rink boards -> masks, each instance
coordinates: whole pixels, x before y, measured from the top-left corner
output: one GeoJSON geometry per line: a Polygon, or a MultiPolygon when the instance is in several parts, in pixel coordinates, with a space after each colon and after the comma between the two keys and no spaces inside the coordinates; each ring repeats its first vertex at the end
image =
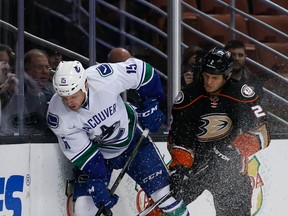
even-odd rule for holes
{"type": "MultiPolygon", "coordinates": [[[[0,145],[0,215],[10,216],[36,216],[40,215],[45,216],[52,215],[63,216],[67,215],[67,206],[70,206],[70,213],[72,210],[72,205],[67,205],[67,197],[65,194],[66,180],[72,178],[71,167],[69,163],[59,150],[58,144],[52,143],[42,144],[30,143],[28,144],[18,144],[0,145]]],[[[266,149],[250,158],[249,169],[249,173],[253,187],[252,214],[259,216],[269,216],[271,215],[284,216],[288,215],[288,186],[287,181],[288,175],[286,165],[288,162],[288,144],[287,140],[272,140],[271,145],[266,149]]],[[[125,175],[116,192],[120,197],[119,201],[113,210],[115,216],[131,215],[135,215],[144,208],[147,203],[147,198],[145,194],[132,179],[125,175]]],[[[211,195],[207,190],[199,198],[188,206],[192,216],[214,216],[215,212],[211,195]]],[[[166,149],[166,144],[158,141],[157,145],[166,163],[170,162],[170,156],[166,149]]],[[[119,172],[114,172],[111,181],[113,182],[119,172]]]]}

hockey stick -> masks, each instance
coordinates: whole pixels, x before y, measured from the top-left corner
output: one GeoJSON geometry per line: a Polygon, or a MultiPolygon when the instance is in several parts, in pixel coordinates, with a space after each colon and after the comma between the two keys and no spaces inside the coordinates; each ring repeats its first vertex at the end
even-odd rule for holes
{"type": "MultiPolygon", "coordinates": [[[[173,196],[173,191],[171,191],[165,195],[161,198],[155,202],[149,207],[143,210],[143,211],[136,215],[137,216],[144,216],[148,214],[156,208],[162,203],[168,199],[173,196]]],[[[191,176],[195,177],[204,171],[208,168],[208,164],[207,163],[203,165],[202,165],[200,169],[199,169],[191,176]]],[[[186,180],[188,179],[184,179],[184,181],[186,180]]]]}
{"type": "MultiPolygon", "coordinates": [[[[124,166],[121,171],[111,188],[110,190],[110,194],[113,195],[115,192],[117,188],[125,174],[133,160],[138,152],[139,149],[141,145],[143,140],[147,137],[149,133],[149,129],[146,128],[142,133],[142,134],[136,145],[131,154],[129,158],[124,166]]],[[[104,206],[103,206],[99,208],[95,216],[100,216],[104,208],[104,206]]]]}

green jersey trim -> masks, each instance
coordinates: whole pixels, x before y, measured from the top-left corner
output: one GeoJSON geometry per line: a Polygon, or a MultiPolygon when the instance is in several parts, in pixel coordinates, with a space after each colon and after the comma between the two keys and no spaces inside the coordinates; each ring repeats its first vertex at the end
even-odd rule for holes
{"type": "Polygon", "coordinates": [[[144,80],[142,84],[143,85],[145,85],[150,82],[150,81],[153,77],[154,70],[150,64],[146,63],[145,65],[146,67],[144,80]]]}
{"type": "Polygon", "coordinates": [[[97,143],[91,142],[92,143],[90,147],[83,152],[83,154],[74,161],[72,161],[72,164],[76,167],[80,168],[81,169],[82,167],[89,159],[90,158],[95,155],[98,151],[98,147],[97,143]]]}
{"type": "Polygon", "coordinates": [[[104,149],[121,149],[127,146],[131,143],[136,128],[137,118],[133,108],[129,105],[125,103],[125,105],[129,120],[128,131],[128,136],[122,142],[115,144],[116,143],[110,144],[100,144],[91,141],[92,144],[79,156],[76,160],[72,161],[73,165],[81,169],[89,159],[93,157],[99,150],[99,146],[100,147],[104,149]]]}

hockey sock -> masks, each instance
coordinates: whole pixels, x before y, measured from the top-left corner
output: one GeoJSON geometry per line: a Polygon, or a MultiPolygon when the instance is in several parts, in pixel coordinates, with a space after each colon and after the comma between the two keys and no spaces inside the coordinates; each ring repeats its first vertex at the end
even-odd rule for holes
{"type": "MultiPolygon", "coordinates": [[[[159,205],[159,207],[163,212],[165,216],[189,216],[189,213],[183,201],[178,201],[173,197],[171,197],[169,198],[159,205]]],[[[170,192],[169,186],[167,186],[151,194],[151,198],[156,201],[170,192]]]]}
{"type": "Polygon", "coordinates": [[[186,206],[183,201],[176,201],[170,205],[161,208],[164,214],[164,216],[188,216],[190,215],[186,207],[186,206]]]}

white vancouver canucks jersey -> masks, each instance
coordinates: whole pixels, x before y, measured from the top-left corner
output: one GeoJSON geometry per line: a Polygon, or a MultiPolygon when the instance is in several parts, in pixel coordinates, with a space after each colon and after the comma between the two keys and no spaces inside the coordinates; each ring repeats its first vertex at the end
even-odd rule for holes
{"type": "MultiPolygon", "coordinates": [[[[152,78],[155,70],[148,64],[140,60],[134,58],[130,58],[125,62],[110,64],[100,64],[86,68],[88,84],[88,102],[77,111],[70,110],[62,101],[61,97],[55,93],[50,102],[47,116],[48,125],[56,135],[61,149],[68,159],[74,163],[80,158],[86,160],[93,155],[88,153],[97,152],[97,147],[106,159],[117,157],[128,147],[133,136],[136,125],[137,119],[136,115],[132,107],[124,103],[120,95],[124,91],[128,89],[138,89],[148,83],[152,78]]],[[[83,165],[83,161],[78,163],[83,165]]]]}

